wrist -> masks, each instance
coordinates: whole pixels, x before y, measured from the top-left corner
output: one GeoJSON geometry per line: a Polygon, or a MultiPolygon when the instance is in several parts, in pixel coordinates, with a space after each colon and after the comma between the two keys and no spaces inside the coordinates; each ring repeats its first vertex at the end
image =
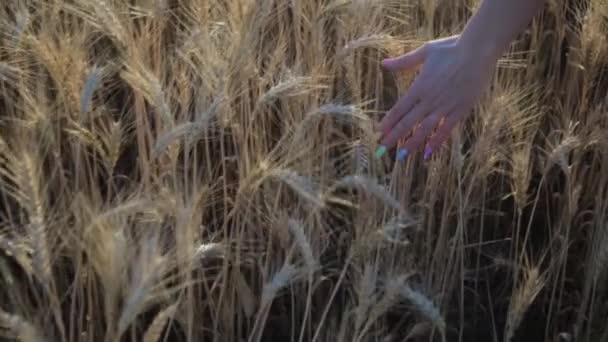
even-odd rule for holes
{"type": "Polygon", "coordinates": [[[505,48],[495,40],[489,39],[482,39],[478,37],[472,37],[472,35],[465,31],[458,38],[455,43],[463,53],[477,57],[489,63],[494,63],[501,57],[505,50],[505,48]]]}

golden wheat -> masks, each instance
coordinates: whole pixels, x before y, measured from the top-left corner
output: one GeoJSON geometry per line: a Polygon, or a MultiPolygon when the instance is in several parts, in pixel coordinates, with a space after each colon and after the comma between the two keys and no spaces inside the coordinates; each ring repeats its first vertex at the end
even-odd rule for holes
{"type": "Polygon", "coordinates": [[[452,341],[564,340],[597,341],[607,338],[606,233],[608,218],[608,76],[608,3],[604,0],[569,1],[547,0],[543,11],[500,60],[489,93],[429,162],[413,153],[404,164],[371,156],[378,140],[373,125],[404,94],[417,73],[390,74],[381,69],[381,60],[414,49],[426,40],[459,33],[480,1],[344,0],[132,0],[22,0],[0,4],[0,337],[28,341],[397,341],[442,339],[452,341]],[[527,261],[532,256],[540,262],[531,267],[527,261]]]}

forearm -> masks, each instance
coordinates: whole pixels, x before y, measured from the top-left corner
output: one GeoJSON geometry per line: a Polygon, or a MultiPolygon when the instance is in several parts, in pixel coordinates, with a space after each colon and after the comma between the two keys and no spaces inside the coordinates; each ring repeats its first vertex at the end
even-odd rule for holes
{"type": "Polygon", "coordinates": [[[469,49],[498,59],[508,48],[510,44],[518,34],[522,32],[530,23],[533,17],[539,12],[543,5],[544,0],[482,0],[481,5],[475,15],[470,19],[460,37],[458,41],[469,49]]]}

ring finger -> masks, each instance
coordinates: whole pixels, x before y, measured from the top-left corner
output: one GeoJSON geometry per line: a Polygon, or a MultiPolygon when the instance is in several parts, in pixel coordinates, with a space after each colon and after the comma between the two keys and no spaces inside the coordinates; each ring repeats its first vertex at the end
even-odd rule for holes
{"type": "MultiPolygon", "coordinates": [[[[424,145],[426,140],[437,126],[443,116],[442,115],[443,111],[435,111],[424,119],[420,125],[413,133],[411,137],[407,140],[399,151],[397,157],[398,160],[403,160],[410,154],[414,152],[424,145]]],[[[425,158],[427,153],[425,152],[425,158]]]]}

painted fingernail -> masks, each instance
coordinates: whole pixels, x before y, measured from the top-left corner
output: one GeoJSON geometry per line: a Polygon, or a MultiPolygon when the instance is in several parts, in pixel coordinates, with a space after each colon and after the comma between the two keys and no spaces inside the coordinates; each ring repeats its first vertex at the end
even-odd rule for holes
{"type": "Polygon", "coordinates": [[[409,151],[405,148],[404,148],[400,150],[397,155],[397,161],[401,161],[399,162],[405,161],[409,153],[409,151]]]}
{"type": "Polygon", "coordinates": [[[425,160],[429,159],[432,153],[432,151],[431,147],[426,147],[425,151],[424,152],[424,158],[425,160]]]}
{"type": "Polygon", "coordinates": [[[376,150],[375,155],[376,159],[380,159],[386,152],[387,149],[386,146],[382,145],[376,150]]]}

